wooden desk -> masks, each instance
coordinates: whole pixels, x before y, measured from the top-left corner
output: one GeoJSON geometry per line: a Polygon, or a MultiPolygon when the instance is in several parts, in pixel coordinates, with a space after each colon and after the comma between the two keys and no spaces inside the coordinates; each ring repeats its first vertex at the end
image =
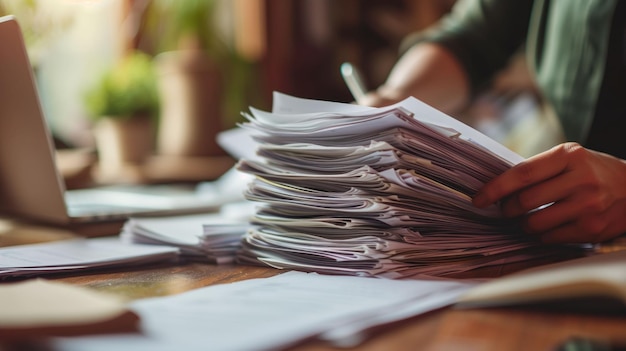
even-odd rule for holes
{"type": "MultiPolygon", "coordinates": [[[[571,337],[590,337],[609,340],[626,339],[626,318],[586,315],[571,313],[555,313],[515,309],[469,310],[458,310],[451,308],[441,310],[427,314],[382,330],[355,350],[548,350],[552,350],[563,341],[571,337]]],[[[146,267],[121,271],[62,277],[55,279],[121,295],[133,299],[146,297],[170,295],[213,284],[227,283],[251,278],[268,277],[281,273],[281,271],[262,267],[229,265],[219,266],[196,263],[174,266],[146,267]]],[[[340,350],[321,343],[308,343],[294,348],[292,350],[305,351],[340,350]]]]}
{"type": "MultiPolygon", "coordinates": [[[[626,317],[618,317],[512,309],[497,309],[457,310],[453,308],[446,308],[388,327],[354,350],[438,350],[552,350],[563,341],[571,337],[589,337],[607,340],[626,339],[626,317]]],[[[213,284],[228,283],[251,278],[269,277],[283,272],[265,267],[230,265],[219,266],[197,263],[133,267],[123,270],[95,272],[78,275],[57,276],[52,279],[121,295],[131,299],[170,295],[213,284]]],[[[306,351],[336,350],[322,343],[313,342],[297,346],[291,350],[306,351]]],[[[55,236],[66,237],[67,233],[49,232],[49,240],[55,236]]],[[[14,244],[17,240],[4,240],[14,244]]]]}

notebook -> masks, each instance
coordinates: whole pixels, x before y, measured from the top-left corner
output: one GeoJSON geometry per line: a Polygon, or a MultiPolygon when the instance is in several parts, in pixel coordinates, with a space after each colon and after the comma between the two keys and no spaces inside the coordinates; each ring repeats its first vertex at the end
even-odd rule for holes
{"type": "Polygon", "coordinates": [[[162,185],[100,188],[75,190],[66,190],[64,182],[55,162],[55,151],[50,133],[41,107],[32,69],[28,57],[19,24],[13,16],[0,17],[0,42],[2,46],[0,53],[0,212],[16,217],[23,217],[50,223],[63,224],[121,220],[133,215],[165,215],[200,212],[215,210],[221,199],[207,192],[198,192],[195,187],[184,189],[162,185]]]}
{"type": "Polygon", "coordinates": [[[95,290],[66,283],[41,279],[31,279],[26,281],[2,284],[0,288],[0,303],[3,313],[0,319],[0,341],[16,342],[52,336],[71,336],[113,333],[130,333],[139,331],[139,316],[127,308],[127,302],[115,295],[100,292],[95,290]]]}
{"type": "Polygon", "coordinates": [[[617,251],[599,254],[527,269],[480,285],[470,290],[459,298],[457,307],[464,308],[499,307],[516,307],[529,308],[534,307],[558,311],[626,315],[626,249],[617,251]]]}

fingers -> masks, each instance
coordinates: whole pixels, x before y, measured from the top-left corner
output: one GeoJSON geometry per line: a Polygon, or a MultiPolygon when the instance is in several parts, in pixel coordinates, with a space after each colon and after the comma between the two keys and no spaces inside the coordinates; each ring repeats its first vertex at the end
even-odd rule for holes
{"type": "Polygon", "coordinates": [[[503,214],[508,217],[520,217],[527,233],[540,236],[543,241],[553,243],[601,242],[626,232],[626,161],[604,154],[585,149],[574,143],[566,143],[529,159],[497,177],[481,189],[473,201],[476,206],[483,207],[501,201],[503,214]]]}
{"type": "Polygon", "coordinates": [[[606,211],[597,213],[587,214],[579,217],[573,221],[541,234],[541,240],[546,243],[599,243],[618,236],[626,232],[626,221],[624,221],[624,214],[626,214],[626,201],[622,201],[606,211]]]}
{"type": "Polygon", "coordinates": [[[474,205],[478,207],[485,207],[494,203],[512,194],[530,186],[543,182],[558,175],[567,170],[569,162],[568,153],[577,148],[582,148],[578,144],[572,143],[566,143],[555,147],[545,152],[532,157],[508,170],[484,186],[473,199],[474,205]]]}
{"type": "Polygon", "coordinates": [[[394,104],[402,100],[402,96],[395,95],[388,93],[381,87],[377,90],[366,93],[358,102],[360,105],[374,107],[382,107],[394,104]]]}
{"type": "MultiPolygon", "coordinates": [[[[586,216],[600,217],[608,208],[608,203],[595,199],[586,192],[576,194],[561,201],[556,202],[532,212],[527,215],[525,219],[525,230],[530,233],[541,233],[549,231],[565,223],[575,222],[586,216]]],[[[597,223],[595,228],[590,228],[592,232],[601,232],[605,228],[596,228],[601,225],[597,223]]]]}
{"type": "Polygon", "coordinates": [[[504,199],[502,206],[502,212],[507,217],[515,217],[523,215],[541,206],[566,199],[570,194],[572,189],[577,188],[581,186],[581,179],[573,172],[569,172],[557,178],[552,178],[545,182],[524,189],[504,199]]]}

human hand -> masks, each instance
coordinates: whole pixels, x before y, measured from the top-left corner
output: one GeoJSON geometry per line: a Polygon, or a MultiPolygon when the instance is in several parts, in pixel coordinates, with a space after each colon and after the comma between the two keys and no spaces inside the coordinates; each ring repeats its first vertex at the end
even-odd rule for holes
{"type": "Polygon", "coordinates": [[[444,47],[433,43],[421,43],[409,49],[395,64],[385,82],[376,89],[367,93],[364,97],[359,99],[358,104],[375,107],[380,107],[390,105],[401,101],[410,96],[414,97],[445,113],[452,114],[459,112],[461,108],[465,107],[470,97],[469,79],[462,65],[450,51],[444,47]]]}
{"type": "Polygon", "coordinates": [[[366,93],[363,97],[359,99],[358,103],[361,105],[373,107],[382,107],[391,105],[401,101],[408,96],[398,94],[388,90],[391,89],[385,89],[381,87],[377,90],[366,93]]]}
{"type": "Polygon", "coordinates": [[[508,170],[485,185],[474,198],[473,202],[478,207],[484,207],[501,200],[502,213],[507,217],[520,217],[527,233],[540,235],[541,240],[547,243],[595,243],[607,240],[626,232],[626,161],[606,154],[586,149],[575,143],[565,143],[532,157],[508,170]]]}

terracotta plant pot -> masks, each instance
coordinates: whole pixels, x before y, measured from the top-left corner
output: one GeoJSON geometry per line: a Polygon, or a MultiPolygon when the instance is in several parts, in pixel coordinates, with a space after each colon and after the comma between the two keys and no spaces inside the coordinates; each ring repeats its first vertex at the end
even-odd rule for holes
{"type": "Polygon", "coordinates": [[[105,172],[110,173],[114,172],[128,165],[134,165],[142,163],[146,158],[152,154],[154,142],[154,124],[152,118],[141,116],[134,116],[129,118],[119,118],[115,117],[107,118],[103,118],[94,125],[94,134],[98,155],[100,169],[105,172]]]}
{"type": "Polygon", "coordinates": [[[215,156],[224,155],[224,151],[219,147],[216,141],[216,136],[222,129],[222,88],[221,73],[219,69],[202,50],[182,50],[164,53],[157,56],[155,60],[157,69],[161,108],[160,122],[157,137],[157,153],[161,155],[174,156],[215,156]]]}

